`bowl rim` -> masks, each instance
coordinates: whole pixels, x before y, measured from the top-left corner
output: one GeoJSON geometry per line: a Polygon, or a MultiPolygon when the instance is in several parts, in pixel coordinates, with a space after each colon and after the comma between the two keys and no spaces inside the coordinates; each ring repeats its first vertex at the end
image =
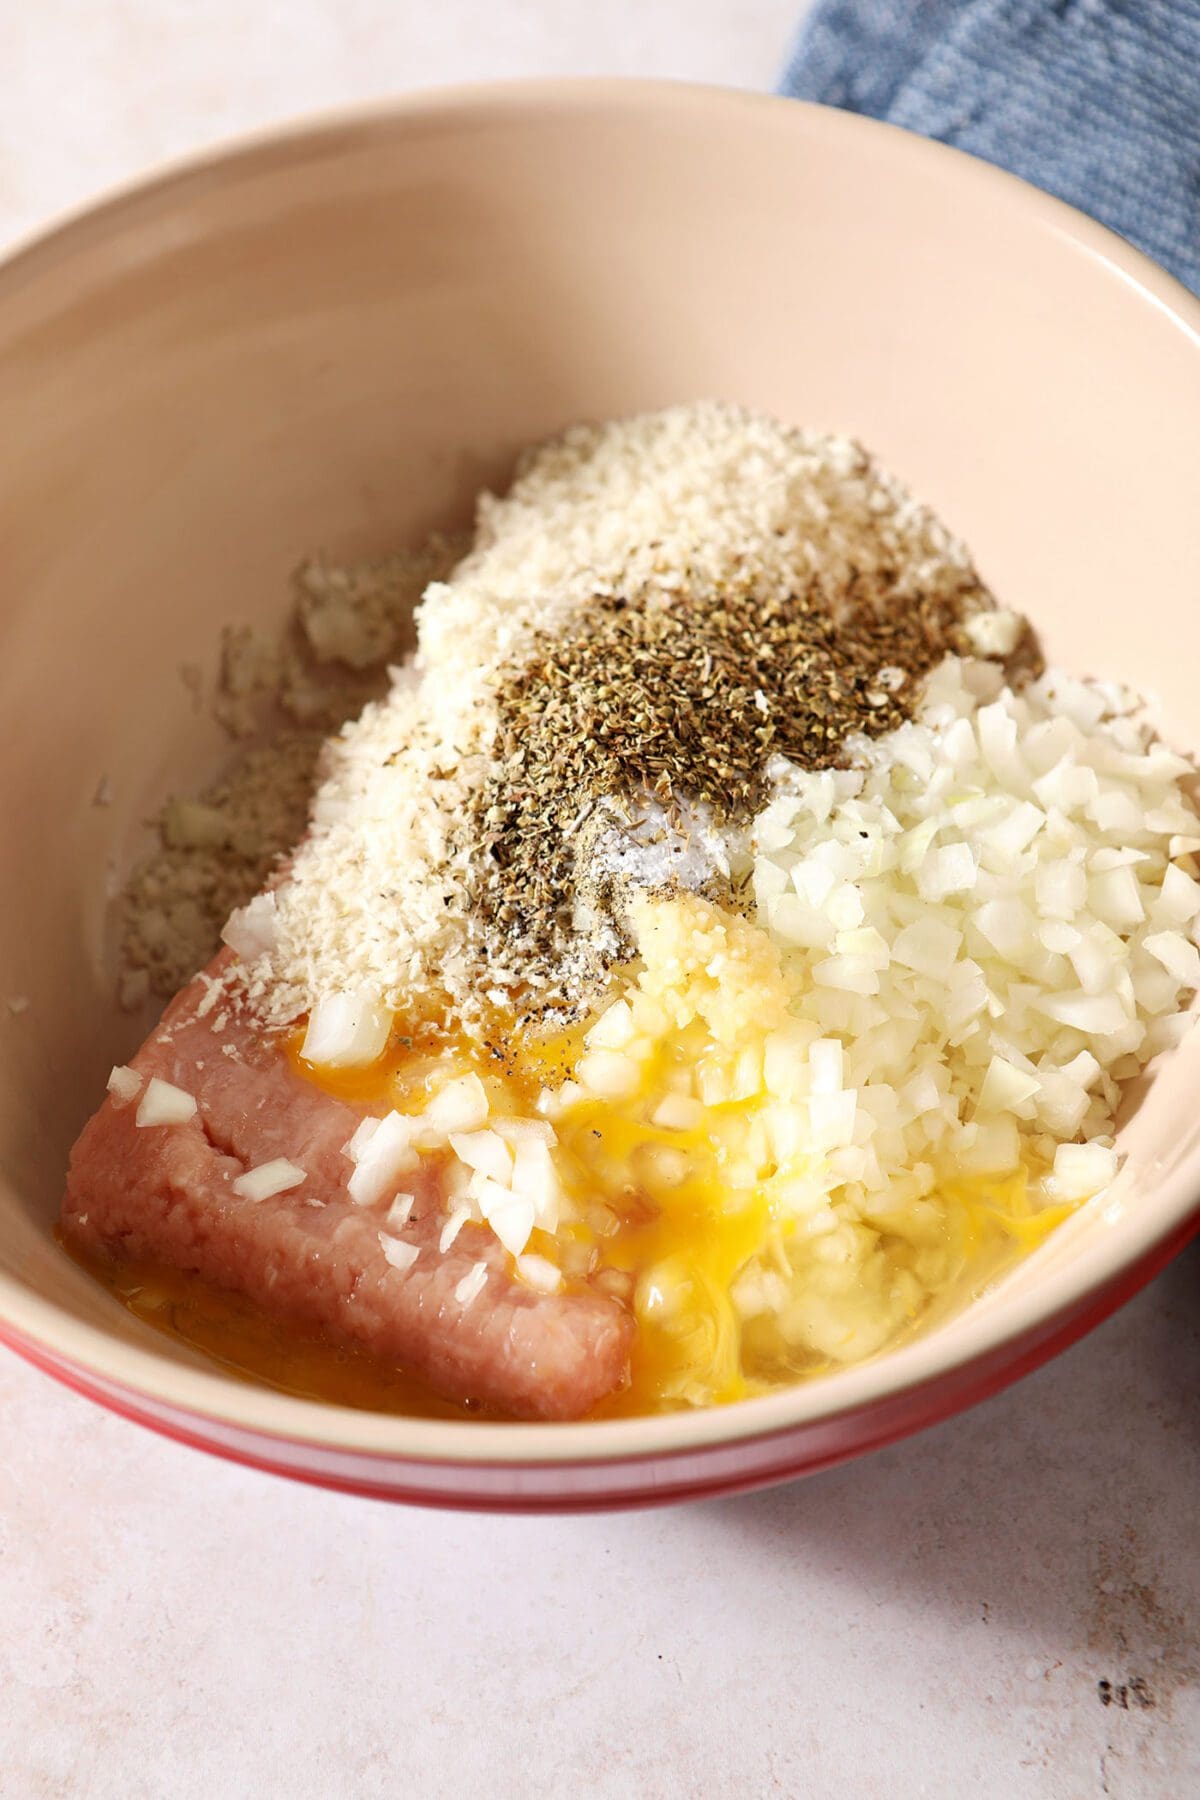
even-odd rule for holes
{"type": "MultiPolygon", "coordinates": [[[[992,1303],[972,1325],[970,1306],[957,1316],[954,1353],[945,1355],[940,1329],[850,1368],[728,1407],[571,1424],[516,1424],[411,1418],[296,1398],[217,1370],[170,1361],[149,1340],[145,1347],[124,1342],[0,1272],[0,1328],[11,1343],[88,1373],[140,1399],[255,1433],[264,1440],[348,1451],[386,1463],[541,1467],[661,1458],[821,1426],[918,1389],[1014,1347],[1031,1334],[1079,1310],[1200,1220],[1200,1146],[1156,1185],[1153,1215],[1125,1214],[1114,1232],[1078,1253],[1029,1292],[992,1303]]],[[[0,260],[0,305],[28,279],[151,215],[192,186],[219,187],[283,160],[331,156],[380,134],[455,128],[469,120],[627,114],[644,119],[718,114],[722,124],[770,119],[782,130],[829,146],[852,141],[885,147],[890,161],[961,189],[967,205],[983,200],[1023,215],[1030,226],[1101,264],[1171,322],[1200,354],[1200,299],[1114,232],[1020,178],[956,149],[861,115],[778,96],[683,82],[583,77],[482,82],[430,89],[293,118],[204,147],[120,184],[15,241],[0,260]]]]}

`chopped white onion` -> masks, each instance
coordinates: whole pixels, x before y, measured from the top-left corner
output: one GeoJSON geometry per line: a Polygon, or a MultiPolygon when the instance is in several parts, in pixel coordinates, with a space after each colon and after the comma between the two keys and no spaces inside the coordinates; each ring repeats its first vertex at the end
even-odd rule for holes
{"type": "Polygon", "coordinates": [[[516,1267],[518,1276],[537,1291],[544,1294],[551,1294],[557,1291],[562,1283],[562,1272],[547,1259],[534,1253],[517,1256],[516,1267]]]}
{"type": "Polygon", "coordinates": [[[552,1147],[557,1141],[556,1133],[548,1120],[515,1116],[494,1116],[490,1121],[492,1128],[508,1142],[516,1146],[524,1142],[535,1141],[552,1147]]]}
{"type": "Polygon", "coordinates": [[[410,1193],[398,1195],[388,1210],[384,1224],[389,1233],[398,1233],[406,1225],[412,1213],[416,1197],[410,1193]]]}
{"type": "Polygon", "coordinates": [[[692,1096],[672,1093],[665,1096],[652,1114],[651,1122],[657,1129],[687,1132],[695,1131],[704,1124],[705,1110],[702,1103],[692,1096]]]}
{"type": "Polygon", "coordinates": [[[636,1031],[630,1006],[626,1000],[617,1000],[606,1008],[586,1035],[585,1042],[588,1049],[622,1049],[635,1037],[636,1031]]]}
{"type": "Polygon", "coordinates": [[[235,1193],[253,1201],[261,1201],[300,1186],[306,1178],[305,1170],[286,1159],[279,1158],[254,1167],[233,1181],[232,1188],[235,1193]]]}
{"type": "Polygon", "coordinates": [[[814,1145],[826,1151],[851,1143],[854,1134],[857,1105],[856,1090],[850,1089],[835,1093],[813,1093],[808,1100],[809,1125],[814,1145]]]}
{"type": "Polygon", "coordinates": [[[815,1095],[834,1094],[842,1089],[844,1081],[844,1049],[839,1039],[827,1038],[814,1041],[807,1052],[811,1083],[811,1093],[815,1095]]]}
{"type": "Polygon", "coordinates": [[[576,1077],[582,1085],[600,1098],[615,1100],[627,1098],[636,1091],[640,1081],[638,1065],[629,1057],[615,1050],[594,1050],[584,1055],[577,1064],[576,1077]]]}
{"type": "Polygon", "coordinates": [[[1056,1150],[1051,1178],[1049,1183],[1056,1198],[1071,1201],[1086,1200],[1111,1183],[1117,1173],[1118,1159],[1116,1150],[1094,1143],[1082,1144],[1062,1144],[1056,1150]]]}
{"type": "Polygon", "coordinates": [[[343,1152],[350,1160],[357,1162],[363,1153],[378,1129],[381,1122],[380,1117],[368,1116],[363,1118],[348,1142],[344,1147],[343,1152]]]}
{"type": "Polygon", "coordinates": [[[133,1069],[127,1066],[119,1065],[112,1068],[106,1085],[116,1104],[125,1105],[132,1101],[141,1091],[142,1077],[133,1069]]]}
{"type": "Polygon", "coordinates": [[[482,1291],[486,1283],[488,1274],[488,1264],[483,1261],[476,1261],[470,1271],[455,1285],[454,1298],[464,1310],[468,1309],[482,1291]]]}
{"type": "Polygon", "coordinates": [[[405,1272],[413,1266],[419,1255],[419,1247],[381,1232],[377,1236],[384,1256],[390,1266],[400,1272],[405,1272]]]}
{"type": "Polygon", "coordinates": [[[999,1056],[993,1056],[979,1095],[978,1108],[980,1112],[1005,1112],[1021,1106],[1039,1093],[1041,1084],[1038,1078],[1027,1074],[999,1056]]]}
{"type": "Polygon", "coordinates": [[[478,1204],[482,1217],[510,1254],[517,1255],[524,1251],[535,1224],[535,1211],[532,1199],[527,1195],[515,1192],[477,1173],[473,1178],[468,1191],[478,1204]]]}
{"type": "MultiPolygon", "coordinates": [[[[359,1205],[372,1206],[393,1192],[401,1176],[415,1168],[419,1160],[412,1141],[416,1120],[394,1111],[375,1123],[375,1129],[365,1134],[357,1149],[354,1169],[346,1186],[350,1199],[359,1205]]],[[[365,1131],[361,1125],[351,1144],[365,1131]]]]}
{"type": "Polygon", "coordinates": [[[536,1222],[542,1229],[553,1232],[559,1224],[563,1195],[556,1168],[548,1145],[527,1139],[517,1145],[512,1174],[511,1185],[513,1193],[522,1196],[532,1205],[536,1222]]]}
{"type": "Polygon", "coordinates": [[[156,1077],[152,1077],[146,1087],[135,1117],[135,1127],[145,1128],[185,1123],[197,1113],[197,1102],[191,1094],[156,1077]]]}
{"type": "Polygon", "coordinates": [[[472,1208],[466,1205],[459,1205],[453,1209],[443,1227],[439,1237],[439,1249],[442,1254],[446,1253],[454,1242],[462,1228],[472,1218],[472,1208]]]}
{"type": "Polygon", "coordinates": [[[393,1016],[372,991],[364,989],[321,998],[312,1008],[301,1052],[303,1059],[319,1067],[342,1068],[369,1066],[379,1059],[386,1047],[391,1029],[393,1016]]]}
{"type": "Polygon", "coordinates": [[[1200,987],[1200,951],[1178,932],[1162,932],[1149,935],[1143,941],[1143,947],[1183,986],[1189,989],[1200,987]]]}
{"type": "MultiPolygon", "coordinates": [[[[1185,766],[1131,718],[1128,693],[1052,673],[1012,693],[996,666],[947,658],[927,679],[916,718],[878,740],[850,745],[856,767],[817,775],[776,763],[779,792],[751,828],[756,917],[772,939],[788,981],[788,1024],[763,1038],[762,1079],[767,1095],[725,1153],[728,1187],[739,1192],[766,1168],[773,1201],[794,1220],[793,1267],[815,1269],[802,1245],[819,1246],[823,1281],[865,1266],[867,1238],[855,1248],[853,1220],[888,1217],[888,1230],[902,1230],[907,1208],[934,1189],[934,1165],[988,1178],[1018,1168],[1023,1146],[1052,1159],[1056,1142],[1101,1153],[1084,1171],[1068,1153],[1045,1191],[1077,1199],[1110,1179],[1115,1165],[1104,1143],[1121,1083],[1187,1030],[1180,1000],[1200,985],[1200,827],[1177,782],[1185,766]]],[[[787,1341],[832,1354],[851,1302],[756,1266],[745,1282],[756,1309],[776,1312],[787,1341]],[[778,1299],[768,1298],[768,1279],[783,1280],[778,1299]]],[[[732,1100],[744,1051],[742,1039],[723,1054],[705,1052],[693,1072],[694,1091],[707,1108],[732,1100]]]]}
{"type": "Polygon", "coordinates": [[[461,1163],[505,1187],[511,1184],[513,1169],[513,1153],[508,1144],[497,1132],[485,1129],[467,1133],[450,1133],[449,1138],[450,1148],[461,1163]]]}
{"type": "Polygon", "coordinates": [[[962,932],[947,922],[931,916],[916,921],[904,927],[897,933],[892,946],[892,956],[895,961],[933,979],[945,979],[957,956],[963,940],[962,932]]]}
{"type": "Polygon", "coordinates": [[[231,948],[242,962],[250,963],[275,950],[277,939],[277,901],[273,890],[255,896],[249,903],[231,914],[221,933],[222,940],[231,948]]]}
{"type": "Polygon", "coordinates": [[[470,1132],[480,1129],[486,1122],[490,1109],[487,1093],[480,1078],[474,1073],[448,1081],[431,1100],[423,1116],[428,1123],[448,1135],[452,1132],[470,1132]]]}

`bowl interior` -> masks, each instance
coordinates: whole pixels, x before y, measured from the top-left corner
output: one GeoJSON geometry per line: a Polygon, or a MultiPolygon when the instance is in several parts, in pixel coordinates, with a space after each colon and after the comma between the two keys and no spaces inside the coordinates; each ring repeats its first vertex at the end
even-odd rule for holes
{"type": "MultiPolygon", "coordinates": [[[[0,269],[0,715],[5,721],[0,813],[8,874],[0,899],[0,1317],[113,1375],[271,1426],[385,1447],[415,1444],[414,1426],[290,1403],[226,1379],[140,1326],[61,1254],[51,1237],[68,1145],[141,1026],[115,1010],[106,895],[163,793],[204,779],[229,749],[180,676],[186,664],[212,670],[220,625],[280,617],[290,568],[312,548],[350,557],[419,541],[434,525],[463,522],[482,483],[503,479],[517,448],[568,423],[713,394],[862,438],[966,539],[999,596],[1032,615],[1050,655],[1081,671],[1122,677],[1153,696],[1176,743],[1196,748],[1192,701],[1200,531],[1200,364],[1194,307],[1131,251],[1020,184],[906,135],[813,108],[699,91],[587,84],[436,97],[272,138],[164,178],[70,224],[0,269]],[[105,775],[113,802],[92,804],[105,775]]],[[[981,1329],[1015,1330],[1177,1225],[1200,1185],[1196,1050],[1186,1046],[1162,1067],[1123,1135],[1131,1157],[1115,1201],[1089,1210],[974,1311],[939,1328],[923,1367],[948,1367],[971,1353],[981,1329]]],[[[772,1417],[812,1417],[904,1372],[903,1351],[853,1382],[797,1389],[772,1417]]],[[[653,1442],[654,1421],[622,1427],[626,1446],[653,1442]]]]}

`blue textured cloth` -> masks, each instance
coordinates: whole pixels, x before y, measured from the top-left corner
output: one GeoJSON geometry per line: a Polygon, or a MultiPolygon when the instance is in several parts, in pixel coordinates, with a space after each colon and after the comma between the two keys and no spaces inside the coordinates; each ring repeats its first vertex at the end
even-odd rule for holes
{"type": "Polygon", "coordinates": [[[963,149],[1016,173],[1111,226],[1200,294],[1200,0],[907,0],[818,0],[800,32],[781,92],[867,114],[963,149]]]}

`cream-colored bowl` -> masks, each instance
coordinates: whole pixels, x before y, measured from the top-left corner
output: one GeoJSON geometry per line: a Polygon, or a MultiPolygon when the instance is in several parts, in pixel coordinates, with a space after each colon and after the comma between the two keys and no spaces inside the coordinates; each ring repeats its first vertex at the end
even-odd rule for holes
{"type": "Polygon", "coordinates": [[[0,999],[0,1334],[56,1375],[159,1429],[275,1469],[377,1493],[465,1505],[595,1506],[737,1487],[821,1466],[918,1427],[1006,1382],[1077,1335],[1146,1278],[1192,1230],[1200,1191],[1200,1054],[1189,1044],[1162,1065],[1120,1139],[1128,1160],[1118,1184],[980,1302],[903,1350],[773,1397],[698,1414],[566,1427],[417,1422],[297,1401],[231,1378],[143,1327],[61,1253],[52,1236],[68,1147],[135,1029],[115,1008],[105,912],[112,874],[167,787],[205,776],[227,748],[187,695],[181,664],[211,665],[220,624],[279,615],[289,568],[310,547],[352,556],[418,540],[435,524],[461,520],[481,483],[503,480],[517,448],[572,421],[714,394],[863,439],[968,539],[997,594],[1034,617],[1050,654],[1076,669],[1121,676],[1152,694],[1176,743],[1197,747],[1192,705],[1200,626],[1200,306],[1122,242],[1034,190],[965,157],[874,123],[793,103],[681,88],[605,83],[524,85],[423,97],[278,133],[175,171],[100,206],[14,256],[0,272],[0,821],[7,868],[0,905],[0,995],[30,1002],[15,1012],[0,999]],[[103,775],[113,804],[92,804],[103,775]]]}

